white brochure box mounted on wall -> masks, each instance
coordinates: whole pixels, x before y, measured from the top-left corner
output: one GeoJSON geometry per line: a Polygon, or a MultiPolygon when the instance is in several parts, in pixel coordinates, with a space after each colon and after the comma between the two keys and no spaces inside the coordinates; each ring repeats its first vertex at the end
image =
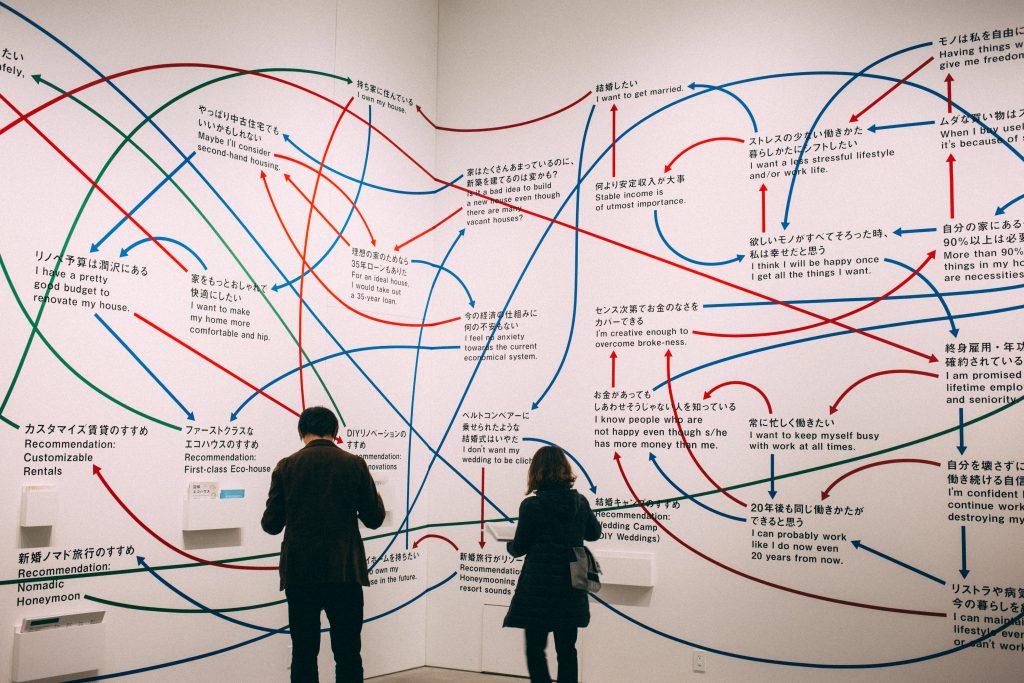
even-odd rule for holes
{"type": "Polygon", "coordinates": [[[12,680],[16,683],[94,671],[103,667],[105,653],[105,628],[103,611],[96,611],[27,618],[23,619],[21,625],[15,626],[12,675],[12,680]]]}
{"type": "Polygon", "coordinates": [[[57,488],[51,485],[28,485],[22,487],[22,493],[20,515],[20,527],[41,527],[52,526],[56,523],[59,512],[59,502],[57,488]]]}
{"type": "Polygon", "coordinates": [[[183,507],[183,531],[202,531],[206,530],[240,528],[250,522],[245,502],[245,489],[241,487],[223,485],[218,482],[189,482],[186,489],[183,507]]]}

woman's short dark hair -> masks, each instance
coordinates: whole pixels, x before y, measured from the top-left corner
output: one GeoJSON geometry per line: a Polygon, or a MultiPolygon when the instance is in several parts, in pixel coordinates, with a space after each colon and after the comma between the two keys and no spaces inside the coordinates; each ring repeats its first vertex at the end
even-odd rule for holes
{"type": "Polygon", "coordinates": [[[310,435],[337,437],[339,426],[338,419],[330,409],[320,406],[306,408],[301,414],[298,423],[298,430],[300,438],[310,435]]]}
{"type": "Polygon", "coordinates": [[[571,487],[575,481],[576,477],[572,470],[568,459],[563,450],[556,446],[543,446],[536,451],[532,459],[527,476],[527,495],[541,488],[552,487],[571,487]]]}

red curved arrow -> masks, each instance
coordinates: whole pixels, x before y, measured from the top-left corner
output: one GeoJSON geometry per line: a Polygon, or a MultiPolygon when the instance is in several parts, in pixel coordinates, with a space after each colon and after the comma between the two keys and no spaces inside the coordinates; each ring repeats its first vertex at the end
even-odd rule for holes
{"type": "MultiPolygon", "coordinates": [[[[342,109],[334,125],[323,153],[316,174],[312,196],[310,200],[303,245],[300,257],[301,262],[300,267],[298,307],[298,364],[301,404],[304,411],[306,407],[303,365],[303,334],[304,308],[304,287],[306,270],[303,265],[307,262],[309,236],[315,204],[321,181],[323,177],[323,168],[330,149],[342,120],[354,100],[353,95],[342,109]]],[[[266,186],[265,174],[261,172],[261,176],[266,186]]]]}
{"type": "Polygon", "coordinates": [[[519,127],[538,122],[554,116],[572,108],[583,101],[591,95],[593,91],[589,91],[573,102],[553,112],[522,122],[497,126],[477,128],[459,128],[440,126],[436,124],[424,113],[419,105],[415,106],[417,111],[434,129],[443,131],[467,133],[484,132],[503,130],[519,127]]]}
{"type": "Polygon", "coordinates": [[[745,386],[754,390],[762,397],[767,406],[769,414],[772,414],[772,406],[765,392],[753,384],[743,381],[729,381],[720,384],[705,392],[703,398],[706,400],[710,398],[714,392],[723,387],[731,385],[738,385],[745,386]]]}
{"type": "Polygon", "coordinates": [[[667,528],[662,521],[647,508],[636,493],[628,479],[621,462],[621,456],[615,452],[614,458],[628,490],[637,504],[656,525],[665,533],[683,547],[705,560],[729,572],[760,584],[806,597],[838,604],[875,610],[925,616],[945,618],[948,614],[939,612],[932,612],[890,607],[851,601],[812,593],[772,582],[746,573],[740,570],[727,565],[707,555],[684,541],[667,528]]]}
{"type": "Polygon", "coordinates": [[[722,488],[706,471],[701,464],[692,450],[683,430],[672,388],[671,358],[673,357],[670,349],[665,352],[667,382],[669,397],[676,426],[680,437],[692,460],[706,480],[710,483],[721,493],[739,505],[746,508],[747,504],[722,488]]]}
{"type": "Polygon", "coordinates": [[[828,487],[821,492],[821,500],[825,500],[829,497],[829,493],[835,486],[848,477],[867,469],[888,464],[906,463],[923,464],[935,466],[941,466],[939,462],[921,459],[892,459],[872,463],[856,468],[844,474],[831,483],[828,487]]]}
{"type": "MultiPolygon", "coordinates": [[[[324,179],[340,193],[353,208],[359,217],[367,232],[372,245],[376,247],[376,240],[368,223],[360,208],[356,204],[353,198],[349,196],[347,192],[328,176],[324,176],[324,179]]],[[[274,153],[274,157],[294,163],[311,171],[316,172],[315,168],[300,160],[281,154],[274,153]]],[[[286,180],[291,178],[290,174],[285,174],[286,180]]],[[[334,230],[337,234],[337,229],[334,230]]]]}
{"type": "Polygon", "coordinates": [[[682,156],[689,151],[704,144],[717,141],[732,141],[742,143],[746,142],[742,139],[733,137],[714,137],[712,138],[706,139],[690,145],[677,154],[669,163],[664,166],[664,172],[666,173],[670,172],[673,164],[682,156]]]}
{"type": "Polygon", "coordinates": [[[905,369],[897,369],[895,370],[886,370],[873,373],[861,378],[848,387],[830,407],[830,415],[836,413],[839,405],[846,396],[856,387],[862,383],[873,378],[885,375],[896,374],[909,374],[920,375],[938,379],[939,375],[935,373],[905,369]]]}
{"type": "Polygon", "coordinates": [[[459,550],[458,546],[450,539],[444,536],[437,534],[426,534],[415,541],[412,546],[414,549],[418,548],[419,543],[426,539],[433,538],[439,539],[444,541],[451,545],[455,550],[459,550]]]}
{"type": "Polygon", "coordinates": [[[955,218],[955,203],[954,180],[954,165],[956,161],[955,157],[950,153],[946,161],[948,164],[949,188],[949,201],[950,217],[951,219],[955,218]]]}
{"type": "Polygon", "coordinates": [[[439,227],[458,214],[464,209],[460,207],[437,223],[402,243],[394,246],[395,252],[400,251],[400,249],[428,234],[435,229],[439,227]]]}
{"type": "Polygon", "coordinates": [[[697,330],[692,330],[693,334],[704,336],[731,338],[742,338],[781,335],[804,331],[841,320],[863,311],[890,297],[905,286],[923,270],[936,256],[936,250],[927,253],[925,260],[913,271],[888,291],[880,296],[860,306],[838,316],[803,326],[779,330],[751,333],[734,333],[712,332],[697,330]]]}
{"type": "Polygon", "coordinates": [[[142,521],[122,500],[113,489],[102,474],[99,466],[93,464],[93,474],[97,476],[109,493],[121,507],[138,525],[155,539],[174,552],[201,564],[231,569],[266,571],[264,570],[278,570],[279,566],[238,565],[218,562],[205,559],[191,554],[186,551],[175,546],[164,539],[142,521]]]}

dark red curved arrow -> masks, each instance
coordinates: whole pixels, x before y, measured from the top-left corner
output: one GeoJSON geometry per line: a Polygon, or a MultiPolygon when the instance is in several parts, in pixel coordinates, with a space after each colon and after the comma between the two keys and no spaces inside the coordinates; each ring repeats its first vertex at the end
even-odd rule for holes
{"type": "Polygon", "coordinates": [[[720,141],[732,141],[742,143],[746,142],[742,139],[733,137],[715,137],[706,139],[690,145],[677,154],[669,163],[664,166],[664,172],[666,173],[670,172],[673,164],[682,156],[689,151],[697,147],[711,142],[720,141]]]}
{"type": "Polygon", "coordinates": [[[621,462],[621,457],[616,451],[614,458],[627,488],[636,503],[653,522],[665,533],[683,547],[705,560],[729,572],[760,584],[780,590],[810,598],[849,606],[882,611],[924,616],[945,618],[947,613],[904,609],[857,602],[812,593],[772,582],[746,573],[740,570],[727,565],[707,555],[684,541],[667,528],[662,521],[647,508],[636,493],[628,479],[621,462]]]}
{"type": "Polygon", "coordinates": [[[703,467],[692,450],[683,430],[672,388],[671,358],[673,357],[669,348],[665,353],[666,363],[666,372],[668,392],[675,423],[680,437],[691,459],[708,482],[712,484],[718,491],[739,505],[746,508],[747,504],[722,488],[707,472],[703,467]]]}
{"type": "Polygon", "coordinates": [[[821,500],[825,500],[829,497],[829,493],[835,486],[848,477],[867,469],[879,466],[890,464],[906,463],[923,464],[935,466],[941,466],[939,462],[921,459],[892,459],[872,463],[856,468],[844,474],[831,483],[828,487],[821,492],[821,500]]]}
{"type": "Polygon", "coordinates": [[[720,384],[705,392],[704,397],[705,400],[711,398],[712,394],[719,389],[731,385],[738,385],[750,388],[757,392],[763,399],[767,406],[769,414],[772,414],[772,406],[765,392],[753,384],[743,381],[729,381],[720,384]]]}
{"type": "Polygon", "coordinates": [[[752,333],[732,333],[712,332],[697,330],[692,330],[693,334],[704,336],[731,338],[738,338],[771,336],[801,332],[841,320],[863,311],[887,299],[904,287],[920,273],[936,256],[936,250],[927,253],[925,260],[913,271],[897,284],[884,294],[861,305],[839,316],[802,326],[786,329],[752,333]]]}
{"type": "Polygon", "coordinates": [[[419,543],[425,540],[430,538],[434,538],[442,540],[446,542],[451,545],[454,549],[458,551],[459,549],[455,542],[448,538],[444,536],[437,534],[426,534],[415,541],[412,546],[414,549],[418,548],[419,543]]]}
{"type": "Polygon", "coordinates": [[[416,106],[416,110],[434,129],[444,131],[466,133],[487,132],[510,129],[538,122],[557,115],[575,106],[583,101],[591,95],[593,91],[588,92],[573,102],[553,112],[522,122],[489,127],[473,128],[460,128],[440,126],[436,124],[424,113],[419,105],[416,106]]]}
{"type": "Polygon", "coordinates": [[[212,561],[193,555],[173,545],[159,535],[142,521],[122,500],[113,489],[102,474],[101,467],[93,464],[93,474],[97,476],[109,493],[121,507],[138,525],[155,539],[168,548],[176,553],[201,564],[231,569],[266,571],[271,570],[278,570],[279,566],[237,565],[212,561]]]}
{"type": "Polygon", "coordinates": [[[912,374],[930,377],[938,379],[939,375],[935,373],[905,369],[897,369],[876,372],[861,378],[848,387],[830,407],[830,415],[836,413],[839,405],[842,401],[855,387],[868,380],[881,376],[895,374],[912,374]]]}

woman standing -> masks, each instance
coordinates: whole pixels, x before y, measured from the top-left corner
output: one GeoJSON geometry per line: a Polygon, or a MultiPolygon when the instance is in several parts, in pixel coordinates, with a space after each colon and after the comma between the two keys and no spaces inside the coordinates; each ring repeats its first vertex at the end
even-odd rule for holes
{"type": "Polygon", "coordinates": [[[535,453],[528,470],[527,494],[536,494],[523,499],[519,509],[519,519],[514,538],[506,547],[513,557],[526,556],[504,625],[525,629],[527,667],[532,683],[551,683],[545,652],[549,633],[554,633],[558,667],[558,683],[578,683],[578,672],[576,645],[577,629],[589,625],[590,618],[587,591],[572,588],[569,565],[575,558],[572,548],[582,546],[584,540],[593,541],[601,537],[601,526],[585,498],[573,489],[575,477],[565,453],[557,446],[544,446],[535,453]]]}

